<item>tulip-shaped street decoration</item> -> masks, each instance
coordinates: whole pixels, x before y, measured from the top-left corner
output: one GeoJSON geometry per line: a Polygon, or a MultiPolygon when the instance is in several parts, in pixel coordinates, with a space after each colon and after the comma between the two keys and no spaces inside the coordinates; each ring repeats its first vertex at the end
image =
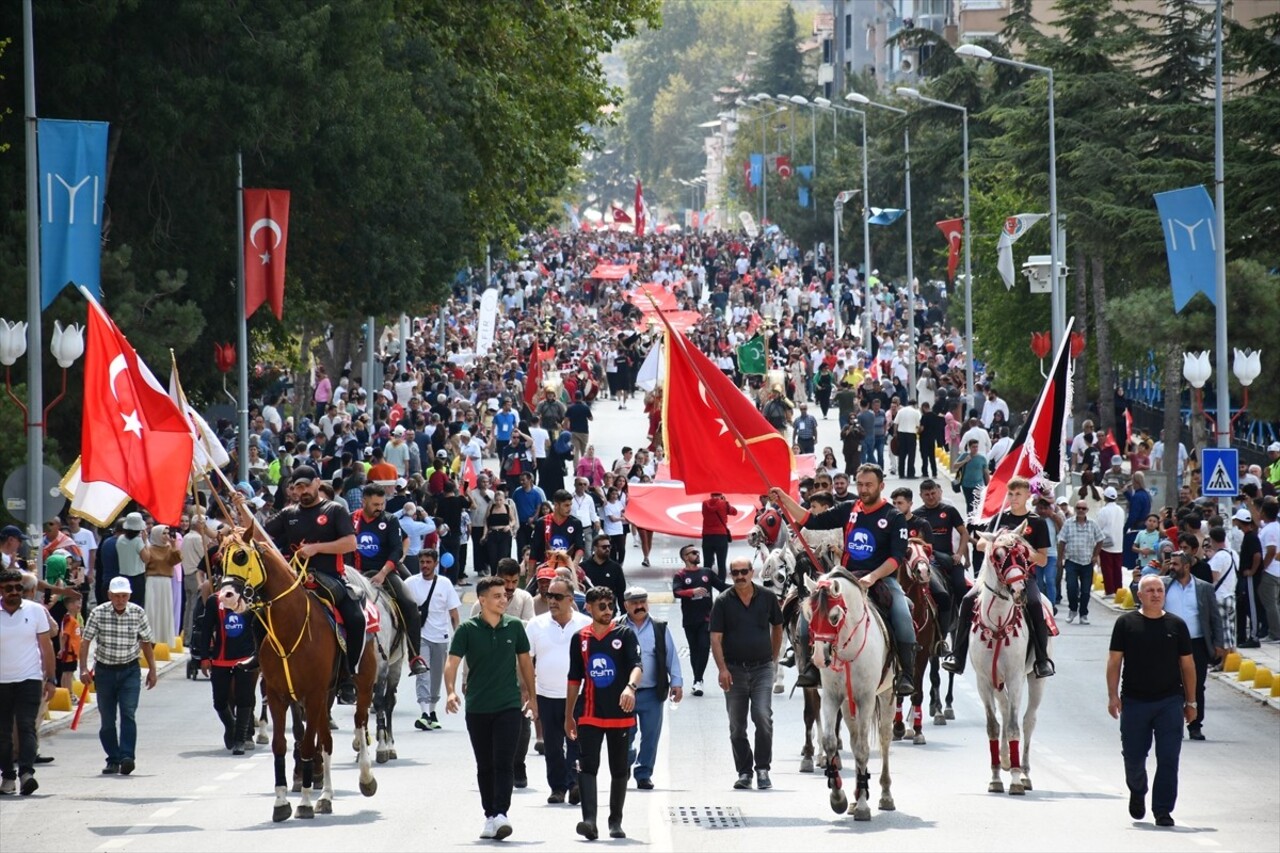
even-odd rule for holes
{"type": "Polygon", "coordinates": [[[61,368],[66,369],[71,367],[84,353],[84,327],[77,324],[70,324],[64,329],[60,322],[55,321],[50,349],[52,354],[61,368]]]}
{"type": "Polygon", "coordinates": [[[0,318],[0,364],[6,367],[10,367],[25,353],[27,345],[27,322],[11,322],[0,318]]]}
{"type": "Polygon", "coordinates": [[[235,366],[236,360],[236,349],[231,343],[215,343],[215,363],[218,370],[223,373],[227,373],[235,366]]]}
{"type": "Polygon", "coordinates": [[[1261,373],[1260,350],[1248,351],[1243,351],[1239,349],[1234,349],[1233,371],[1242,386],[1248,388],[1261,373]]]}
{"type": "Polygon", "coordinates": [[[1078,359],[1085,349],[1086,345],[1086,339],[1084,334],[1079,332],[1073,332],[1070,336],[1070,354],[1072,359],[1078,359]]]}
{"type": "Polygon", "coordinates": [[[1195,389],[1202,389],[1211,375],[1210,356],[1209,351],[1198,353],[1184,353],[1184,377],[1195,389]]]}
{"type": "Polygon", "coordinates": [[[1038,358],[1042,360],[1046,358],[1052,348],[1052,340],[1050,332],[1033,332],[1031,336],[1031,348],[1033,352],[1038,358]]]}

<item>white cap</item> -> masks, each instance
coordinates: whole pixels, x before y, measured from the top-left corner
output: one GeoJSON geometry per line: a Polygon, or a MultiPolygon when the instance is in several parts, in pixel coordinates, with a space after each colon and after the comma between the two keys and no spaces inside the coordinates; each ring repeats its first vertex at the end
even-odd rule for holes
{"type": "Polygon", "coordinates": [[[1280,452],[1280,441],[1276,442],[1273,442],[1268,446],[1267,451],[1270,452],[1280,452]]]}
{"type": "Polygon", "coordinates": [[[1105,499],[1111,501],[1117,500],[1118,494],[1115,488],[1108,486],[1103,493],[1105,499]]]}
{"type": "Polygon", "coordinates": [[[397,425],[392,432],[394,436],[395,435],[400,436],[405,434],[406,428],[402,425],[397,425]]]}
{"type": "Polygon", "coordinates": [[[1066,496],[1061,496],[1057,498],[1056,504],[1065,506],[1069,505],[1070,501],[1066,496]]]}
{"type": "Polygon", "coordinates": [[[1236,511],[1233,516],[1233,520],[1245,523],[1252,523],[1252,516],[1249,510],[1242,508],[1236,511]]]}
{"type": "Polygon", "coordinates": [[[108,589],[109,594],[131,593],[132,588],[127,578],[122,576],[116,576],[110,581],[108,589]]]}

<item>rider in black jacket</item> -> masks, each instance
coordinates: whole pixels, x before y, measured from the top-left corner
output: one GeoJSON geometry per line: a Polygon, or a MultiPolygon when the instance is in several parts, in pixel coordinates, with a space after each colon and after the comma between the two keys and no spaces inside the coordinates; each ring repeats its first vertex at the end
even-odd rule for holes
{"type": "Polygon", "coordinates": [[[385,496],[382,486],[368,483],[362,491],[362,508],[353,518],[356,534],[355,567],[377,586],[388,586],[398,605],[404,629],[411,672],[415,675],[426,673],[427,666],[420,653],[421,618],[416,604],[405,588],[401,579],[404,537],[397,519],[385,511],[385,496]]]}

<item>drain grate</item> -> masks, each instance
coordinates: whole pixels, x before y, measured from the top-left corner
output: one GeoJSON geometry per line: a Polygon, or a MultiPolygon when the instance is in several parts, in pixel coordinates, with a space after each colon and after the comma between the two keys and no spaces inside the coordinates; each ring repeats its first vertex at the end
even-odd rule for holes
{"type": "Polygon", "coordinates": [[[693,828],[720,829],[745,827],[745,821],[740,808],[729,806],[674,806],[667,809],[670,822],[675,825],[693,828]]]}

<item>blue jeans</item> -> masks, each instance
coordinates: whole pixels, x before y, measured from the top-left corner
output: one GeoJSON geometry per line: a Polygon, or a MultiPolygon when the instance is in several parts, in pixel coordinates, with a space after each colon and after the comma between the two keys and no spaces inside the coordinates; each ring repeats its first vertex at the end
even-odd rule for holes
{"type": "Polygon", "coordinates": [[[136,746],[137,736],[136,713],[141,691],[140,666],[136,662],[119,667],[98,664],[95,669],[94,678],[101,722],[99,735],[108,763],[118,764],[125,759],[136,760],[136,746]],[[117,733],[117,711],[120,717],[119,728],[117,733]]]}
{"type": "Polygon", "coordinates": [[[891,576],[880,579],[877,583],[885,585],[893,594],[892,604],[890,610],[891,627],[900,646],[913,646],[916,642],[916,635],[909,607],[904,593],[896,577],[891,576]]]}
{"type": "Polygon", "coordinates": [[[1156,769],[1151,801],[1152,812],[1156,815],[1172,814],[1177,798],[1177,779],[1183,728],[1183,696],[1174,696],[1154,701],[1145,701],[1123,698],[1120,720],[1120,733],[1127,785],[1132,794],[1145,794],[1148,789],[1146,762],[1154,734],[1156,757],[1156,769]]]}
{"type": "Polygon", "coordinates": [[[1078,612],[1082,616],[1087,616],[1091,595],[1094,571],[1092,565],[1086,565],[1067,560],[1065,564],[1068,607],[1071,612],[1078,612]]]}
{"type": "Polygon", "coordinates": [[[729,718],[730,741],[736,769],[739,774],[749,773],[753,770],[770,770],[772,754],[773,725],[771,704],[775,665],[770,661],[750,663],[726,663],[733,682],[725,695],[726,707],[729,718]],[[754,753],[747,736],[747,724],[748,712],[754,725],[754,753]]]}
{"type": "Polygon", "coordinates": [[[1056,556],[1049,556],[1045,567],[1037,572],[1037,582],[1042,593],[1056,609],[1059,600],[1058,593],[1058,568],[1056,556]]]}
{"type": "MultiPolygon", "coordinates": [[[[879,465],[882,469],[885,468],[884,456],[887,439],[884,435],[874,437],[874,442],[875,464],[879,465]]],[[[869,461],[864,458],[864,462],[869,461]]]]}
{"type": "Polygon", "coordinates": [[[652,777],[658,745],[663,725],[664,705],[666,697],[665,693],[660,693],[656,687],[640,688],[636,693],[635,711],[637,719],[637,725],[631,729],[630,741],[628,753],[628,764],[633,767],[633,775],[636,780],[646,780],[652,777]],[[641,745],[636,750],[635,739],[638,733],[641,745]]]}
{"type": "Polygon", "coordinates": [[[566,792],[577,783],[575,766],[579,756],[579,744],[577,740],[568,740],[565,735],[564,727],[566,699],[538,695],[537,700],[539,718],[542,722],[547,781],[551,791],[566,792]]]}

